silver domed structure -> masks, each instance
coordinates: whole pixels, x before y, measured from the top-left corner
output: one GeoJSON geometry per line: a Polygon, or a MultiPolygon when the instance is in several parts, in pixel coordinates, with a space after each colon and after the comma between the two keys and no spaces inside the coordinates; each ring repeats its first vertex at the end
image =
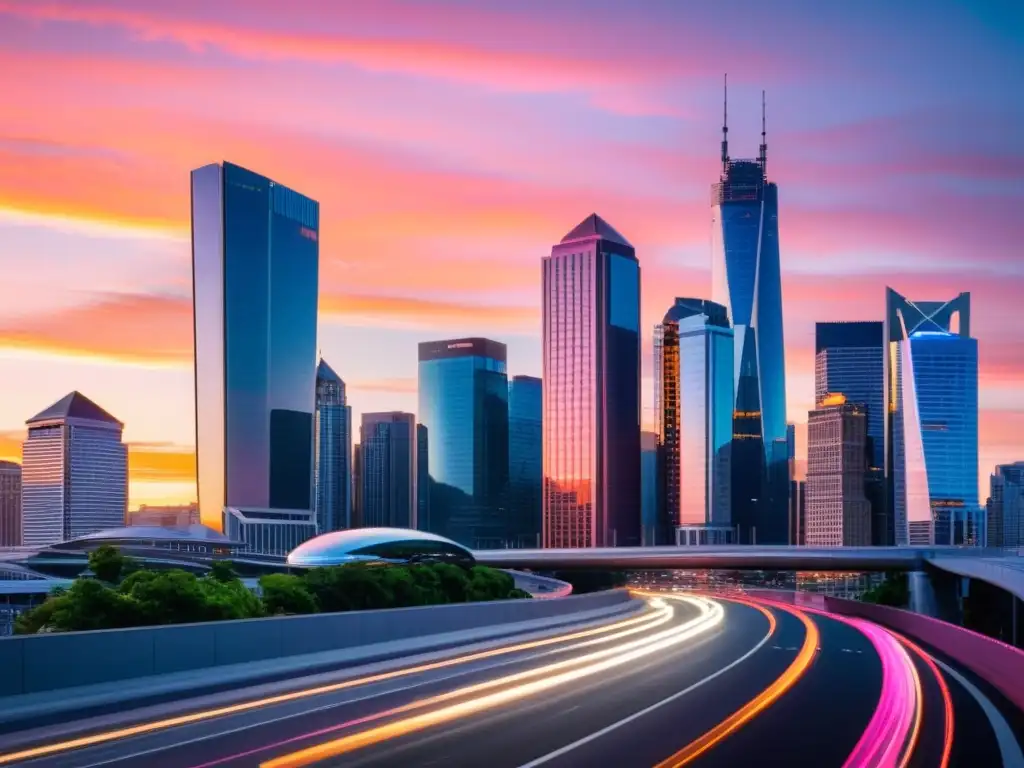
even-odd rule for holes
{"type": "Polygon", "coordinates": [[[304,542],[288,555],[287,562],[290,567],[320,567],[362,562],[414,563],[419,562],[446,562],[470,567],[476,561],[471,551],[455,542],[432,533],[411,529],[378,527],[345,530],[326,533],[304,542]]]}

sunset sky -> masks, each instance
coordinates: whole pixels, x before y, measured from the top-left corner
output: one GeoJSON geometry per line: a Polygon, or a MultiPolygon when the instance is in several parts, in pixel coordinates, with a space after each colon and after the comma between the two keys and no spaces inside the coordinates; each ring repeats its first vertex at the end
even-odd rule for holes
{"type": "Polygon", "coordinates": [[[971,290],[974,334],[980,339],[982,488],[994,463],[1024,459],[1024,9],[1016,0],[862,0],[858,3],[724,0],[463,0],[174,0],[0,0],[0,458],[19,459],[25,419],[76,388],[124,421],[130,449],[131,504],[192,501],[194,488],[189,170],[230,159],[321,201],[320,343],[325,359],[345,378],[354,412],[416,408],[416,342],[432,338],[482,334],[508,343],[510,373],[540,374],[540,258],[574,225],[595,210],[634,243],[643,271],[645,416],[652,402],[650,330],[677,295],[707,296],[710,290],[709,185],[717,179],[723,72],[729,72],[732,156],[757,154],[761,88],[768,90],[768,173],[779,185],[789,419],[802,425],[812,404],[814,321],[882,319],[886,284],[916,300],[945,300],[971,290]]]}

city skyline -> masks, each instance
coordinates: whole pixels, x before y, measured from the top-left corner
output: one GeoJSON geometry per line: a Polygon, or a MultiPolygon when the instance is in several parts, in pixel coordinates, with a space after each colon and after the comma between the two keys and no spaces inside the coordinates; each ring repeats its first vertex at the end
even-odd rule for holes
{"type": "MultiPolygon", "coordinates": [[[[10,174],[0,181],[0,237],[7,271],[29,264],[0,288],[0,376],[10,383],[0,404],[0,459],[19,459],[24,419],[73,388],[88,392],[125,420],[131,477],[131,505],[194,501],[187,172],[203,163],[227,158],[272,176],[324,203],[320,347],[349,385],[354,420],[369,410],[416,410],[416,342],[481,334],[508,344],[510,372],[540,375],[539,259],[570,223],[597,209],[632,239],[642,265],[644,427],[652,425],[651,329],[674,295],[710,296],[706,187],[715,177],[723,70],[729,70],[734,147],[756,147],[761,87],[767,88],[771,177],[779,182],[788,415],[801,424],[798,445],[805,452],[805,415],[813,406],[815,322],[882,319],[886,285],[908,296],[935,301],[969,290],[976,300],[972,335],[979,339],[980,477],[983,484],[995,465],[1018,460],[1024,431],[1024,360],[1010,322],[1023,276],[1013,257],[1024,234],[1015,210],[1024,159],[1011,153],[1012,109],[1005,101],[1024,68],[990,17],[955,13],[900,54],[875,54],[866,66],[886,73],[889,83],[867,94],[861,74],[825,66],[810,21],[792,37],[756,41],[742,59],[721,50],[723,19],[658,9],[630,23],[645,38],[644,53],[626,50],[615,69],[576,50],[537,54],[570,20],[563,10],[533,17],[481,6],[444,37],[427,29],[426,11],[406,17],[407,31],[434,55],[389,61],[371,47],[295,49],[305,15],[301,1],[284,28],[262,35],[260,19],[235,6],[236,38],[226,38],[221,11],[124,12],[125,3],[50,3],[44,18],[27,3],[3,4],[5,57],[27,75],[2,87],[11,110],[0,150],[10,174]],[[473,30],[504,19],[506,48],[474,48],[473,30]],[[979,62],[975,81],[952,66],[953,51],[979,62]],[[270,116],[241,102],[259,102],[252,81],[279,106],[270,116]],[[686,61],[672,57],[683,27],[695,44],[686,61]],[[287,87],[301,75],[313,97],[299,101],[287,87]],[[401,98],[421,87],[424,79],[434,84],[431,100],[401,98]],[[154,81],[165,90],[167,107],[144,96],[154,81]],[[573,158],[593,151],[603,158],[593,169],[573,158]],[[63,42],[59,58],[49,53],[53,34],[63,42]],[[535,51],[524,62],[511,49],[535,51]],[[616,184],[596,183],[611,171],[616,184]]],[[[374,13],[350,10],[317,18],[324,39],[371,34],[374,13]]],[[[834,49],[853,58],[866,45],[852,16],[834,49]]],[[[913,13],[878,7],[874,24],[896,32],[913,13]]],[[[592,14],[597,36],[608,35],[624,19],[605,9],[592,14]]]]}

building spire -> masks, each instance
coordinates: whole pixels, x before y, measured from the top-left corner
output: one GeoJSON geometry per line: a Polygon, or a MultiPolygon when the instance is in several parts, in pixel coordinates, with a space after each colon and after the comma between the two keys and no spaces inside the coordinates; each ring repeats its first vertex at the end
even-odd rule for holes
{"type": "Polygon", "coordinates": [[[762,138],[761,144],[759,150],[759,160],[761,167],[766,179],[767,179],[766,164],[766,154],[767,150],[766,135],[766,99],[765,92],[763,89],[762,94],[762,130],[761,134],[762,138]]]}
{"type": "Polygon", "coordinates": [[[727,74],[725,74],[724,79],[723,123],[722,134],[723,136],[721,146],[721,159],[723,166],[723,171],[727,170],[729,161],[728,144],[728,118],[727,103],[728,99],[727,74]]]}

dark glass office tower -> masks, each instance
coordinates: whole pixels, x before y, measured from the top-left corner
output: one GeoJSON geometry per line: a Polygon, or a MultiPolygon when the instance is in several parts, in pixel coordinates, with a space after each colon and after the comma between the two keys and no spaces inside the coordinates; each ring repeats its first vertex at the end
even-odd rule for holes
{"type": "Polygon", "coordinates": [[[872,506],[872,544],[882,546],[890,543],[886,493],[884,488],[885,410],[884,364],[885,354],[883,322],[828,322],[816,324],[815,401],[818,406],[831,394],[842,394],[848,402],[858,404],[866,410],[870,462],[867,468],[865,492],[872,506]]]}
{"type": "Polygon", "coordinates": [[[632,546],[641,544],[640,371],[640,268],[634,249],[624,237],[594,213],[568,233],[543,261],[543,498],[545,547],[583,547],[632,546]]]}
{"type": "Polygon", "coordinates": [[[509,386],[509,517],[511,527],[509,545],[517,547],[538,547],[542,525],[542,379],[519,374],[511,379],[509,386]]]}
{"type": "Polygon", "coordinates": [[[733,484],[732,515],[743,543],[785,544],[788,537],[788,482],[786,432],[786,398],[778,214],[778,187],[766,177],[766,144],[762,125],[762,142],[758,159],[736,160],[729,157],[726,126],[723,131],[721,178],[711,189],[712,218],[713,300],[727,307],[734,330],[736,376],[732,458],[733,484]]]}
{"type": "Polygon", "coordinates": [[[725,544],[733,541],[731,507],[734,382],[734,339],[725,306],[698,298],[677,298],[654,331],[655,420],[664,456],[663,496],[664,500],[663,530],[667,531],[668,544],[725,544]]]}
{"type": "Polygon", "coordinates": [[[192,172],[191,183],[198,489],[202,523],[220,530],[224,506],[252,509],[313,510],[314,414],[318,284],[318,203],[251,171],[227,162],[205,166],[192,172]]]}
{"type": "Polygon", "coordinates": [[[970,293],[963,293],[948,302],[914,302],[887,287],[885,333],[889,348],[885,360],[886,399],[888,410],[886,442],[886,465],[892,513],[893,537],[895,545],[978,544],[981,514],[978,493],[978,341],[970,337],[970,293]]]}
{"type": "Polygon", "coordinates": [[[428,452],[431,487],[429,502],[430,530],[472,548],[502,547],[508,536],[507,495],[509,463],[508,458],[508,388],[505,344],[481,338],[465,338],[421,343],[419,347],[419,417],[428,434],[428,452]]]}
{"type": "Polygon", "coordinates": [[[388,527],[415,528],[418,502],[416,461],[417,455],[417,433],[415,416],[409,413],[397,412],[363,413],[360,432],[362,497],[362,524],[367,527],[388,527]]]}
{"type": "Polygon", "coordinates": [[[317,369],[316,383],[315,464],[316,516],[318,531],[322,533],[351,527],[352,445],[351,422],[351,409],[347,403],[345,383],[327,363],[321,359],[317,369]]]}
{"type": "Polygon", "coordinates": [[[416,428],[417,472],[417,528],[424,531],[430,531],[430,488],[429,465],[429,434],[427,428],[422,424],[417,424],[416,428]]]}

